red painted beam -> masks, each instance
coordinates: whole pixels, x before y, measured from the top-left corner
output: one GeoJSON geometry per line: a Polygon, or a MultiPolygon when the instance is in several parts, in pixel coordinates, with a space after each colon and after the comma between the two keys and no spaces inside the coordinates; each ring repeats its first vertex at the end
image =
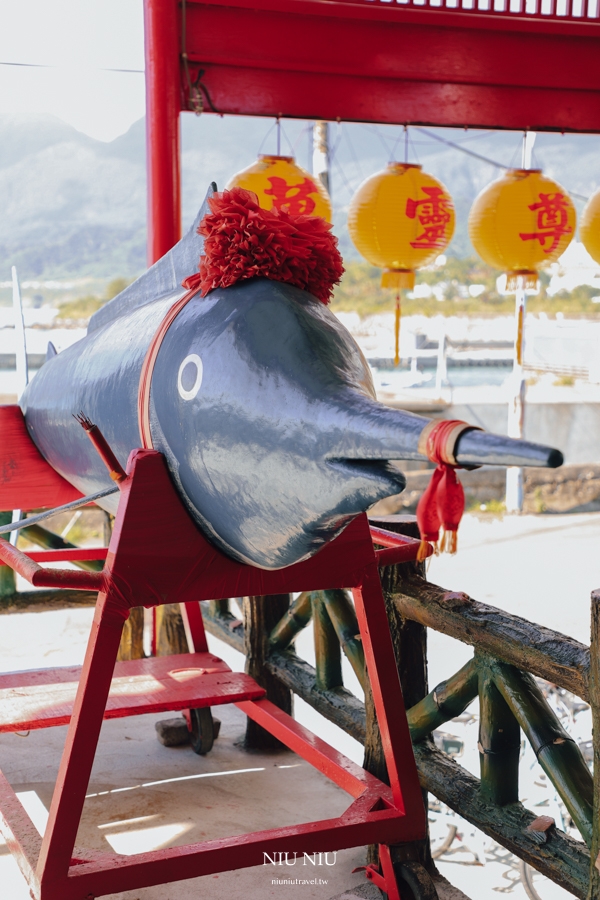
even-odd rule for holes
{"type": "Polygon", "coordinates": [[[177,0],[144,0],[146,72],[146,120],[148,211],[148,264],[151,265],[167,252],[181,238],[179,113],[181,105],[178,11],[177,0]]]}
{"type": "Polygon", "coordinates": [[[381,797],[387,800],[389,807],[392,807],[392,792],[377,779],[303,726],[268,700],[263,700],[237,702],[236,706],[250,718],[263,727],[270,734],[276,737],[287,747],[304,759],[354,798],[360,797],[367,791],[370,795],[373,808],[381,797]]]}
{"type": "MultiPolygon", "coordinates": [[[[196,653],[121,662],[116,663],[109,696],[104,713],[104,720],[158,712],[219,705],[261,698],[265,692],[251,677],[243,673],[232,672],[220,659],[208,653],[196,653]]],[[[0,675],[0,733],[39,729],[68,724],[72,716],[75,698],[82,671],[81,667],[66,667],[55,669],[31,670],[0,675]]]]}
{"type": "MultiPolygon", "coordinates": [[[[53,550],[27,551],[27,558],[37,563],[54,562],[59,561],[102,560],[106,559],[107,553],[107,548],[65,548],[53,550]]],[[[0,559],[0,566],[9,565],[0,559]]]]}
{"type": "Polygon", "coordinates": [[[301,859],[303,853],[326,852],[372,843],[394,843],[413,840],[418,837],[409,817],[398,818],[396,811],[382,810],[366,814],[362,813],[342,817],[208,841],[200,844],[168,848],[127,857],[105,854],[97,860],[70,867],[69,877],[59,884],[56,894],[48,894],[48,900],[78,900],[90,893],[97,896],[205,875],[263,864],[264,854],[289,853],[292,860],[295,851],[301,859]]]}
{"type": "Polygon", "coordinates": [[[200,63],[295,72],[462,84],[520,86],[583,90],[600,90],[600,67],[597,62],[600,45],[600,27],[596,37],[569,36],[558,34],[518,33],[502,30],[503,22],[494,29],[466,30],[454,19],[454,27],[440,26],[435,15],[430,15],[429,23],[370,21],[313,16],[196,4],[189,11],[187,17],[187,50],[189,58],[200,63]]]}
{"type": "Polygon", "coordinates": [[[21,509],[30,510],[45,507],[52,508],[80,498],[82,494],[58,474],[42,456],[30,436],[20,407],[16,404],[0,406],[0,510],[21,509]]]}
{"type": "Polygon", "coordinates": [[[365,5],[298,0],[283,7],[275,0],[262,0],[250,10],[244,0],[215,1],[210,4],[194,2],[187,9],[187,51],[194,65],[192,78],[200,68],[206,70],[203,79],[216,109],[222,113],[358,121],[541,130],[600,131],[600,68],[596,63],[600,49],[600,26],[594,22],[578,24],[579,34],[566,22],[529,22],[515,16],[525,29],[519,31],[506,16],[495,22],[478,13],[466,20],[465,13],[429,10],[392,10],[399,15],[383,17],[381,6],[367,5],[371,17],[365,18],[365,5]],[[362,18],[339,14],[339,6],[360,11],[362,18]]]}
{"type": "Polygon", "coordinates": [[[105,585],[105,580],[102,573],[64,569],[45,569],[41,567],[31,558],[13,546],[4,538],[0,537],[0,561],[9,566],[35,587],[64,588],[70,588],[78,590],[101,591],[105,585]]]}
{"type": "Polygon", "coordinates": [[[330,17],[343,20],[354,19],[364,21],[419,23],[432,27],[440,26],[479,29],[500,29],[533,33],[552,33],[563,35],[597,36],[600,31],[600,15],[589,16],[560,15],[555,11],[551,14],[478,9],[458,8],[450,6],[451,0],[442,0],[443,6],[433,6],[431,0],[402,0],[401,4],[390,0],[188,0],[188,8],[198,5],[202,6],[231,7],[264,11],[293,13],[317,18],[330,17]]]}
{"type": "Polygon", "coordinates": [[[207,67],[203,81],[209,90],[215,106],[221,113],[229,114],[348,121],[518,130],[600,132],[600,92],[450,84],[388,79],[375,79],[241,68],[233,67],[207,67]]]}
{"type": "Polygon", "coordinates": [[[6,842],[9,851],[16,860],[22,873],[30,887],[35,890],[40,888],[35,877],[35,865],[40,851],[42,839],[16,794],[4,775],[0,771],[0,830],[6,842]]]}

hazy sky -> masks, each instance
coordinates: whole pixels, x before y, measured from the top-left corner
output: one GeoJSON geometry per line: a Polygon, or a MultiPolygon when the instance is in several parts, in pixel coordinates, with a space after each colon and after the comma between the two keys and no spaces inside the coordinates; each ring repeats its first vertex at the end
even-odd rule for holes
{"type": "Polygon", "coordinates": [[[0,64],[0,113],[41,112],[53,114],[93,137],[107,141],[126,131],[132,123],[144,115],[144,75],[137,73],[107,72],[102,69],[144,69],[142,0],[0,0],[0,63],[38,63],[50,68],[33,68],[0,64]]]}

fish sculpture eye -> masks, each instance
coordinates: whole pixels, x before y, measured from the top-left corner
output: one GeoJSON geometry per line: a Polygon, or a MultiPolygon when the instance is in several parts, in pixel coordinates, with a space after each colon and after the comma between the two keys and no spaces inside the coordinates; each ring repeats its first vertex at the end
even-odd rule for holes
{"type": "Polygon", "coordinates": [[[189,354],[182,362],[179,368],[177,385],[180,397],[184,400],[191,400],[195,398],[201,386],[203,374],[203,366],[201,358],[196,354],[189,354]]]}

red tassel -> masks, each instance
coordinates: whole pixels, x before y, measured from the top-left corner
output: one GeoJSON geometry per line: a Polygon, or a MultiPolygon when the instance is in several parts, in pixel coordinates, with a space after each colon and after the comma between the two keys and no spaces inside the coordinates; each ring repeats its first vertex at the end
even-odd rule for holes
{"type": "Polygon", "coordinates": [[[441,548],[442,552],[456,553],[457,547],[457,532],[464,510],[465,500],[463,487],[457,477],[455,468],[449,465],[443,464],[439,467],[444,470],[436,495],[438,514],[444,527],[444,535],[441,548]]]}
{"type": "Polygon", "coordinates": [[[457,420],[443,420],[427,427],[426,438],[426,452],[432,462],[437,464],[428,487],[422,496],[417,507],[417,517],[422,543],[418,559],[425,559],[424,542],[434,543],[436,551],[455,553],[457,548],[457,531],[464,511],[465,501],[463,488],[456,475],[457,464],[447,461],[453,458],[453,447],[448,447],[447,443],[454,443],[457,426],[469,426],[457,420]],[[444,533],[440,544],[440,530],[443,526],[444,533]]]}
{"type": "MultiPolygon", "coordinates": [[[[437,497],[438,486],[444,473],[443,466],[438,466],[434,472],[427,488],[419,500],[416,513],[418,525],[421,537],[422,545],[426,542],[433,543],[437,552],[439,542],[441,521],[438,510],[437,497]]],[[[423,545],[419,553],[419,560],[425,549],[423,545]]]]}

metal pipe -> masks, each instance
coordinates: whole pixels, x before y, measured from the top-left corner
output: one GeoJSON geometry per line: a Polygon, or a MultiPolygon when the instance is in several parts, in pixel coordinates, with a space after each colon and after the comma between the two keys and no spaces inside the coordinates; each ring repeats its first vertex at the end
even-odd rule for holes
{"type": "Polygon", "coordinates": [[[112,494],[118,492],[119,488],[114,486],[86,496],[58,507],[53,508],[26,518],[16,522],[0,526],[0,535],[22,529],[26,527],[37,523],[60,513],[76,509],[87,505],[112,494]]]}

